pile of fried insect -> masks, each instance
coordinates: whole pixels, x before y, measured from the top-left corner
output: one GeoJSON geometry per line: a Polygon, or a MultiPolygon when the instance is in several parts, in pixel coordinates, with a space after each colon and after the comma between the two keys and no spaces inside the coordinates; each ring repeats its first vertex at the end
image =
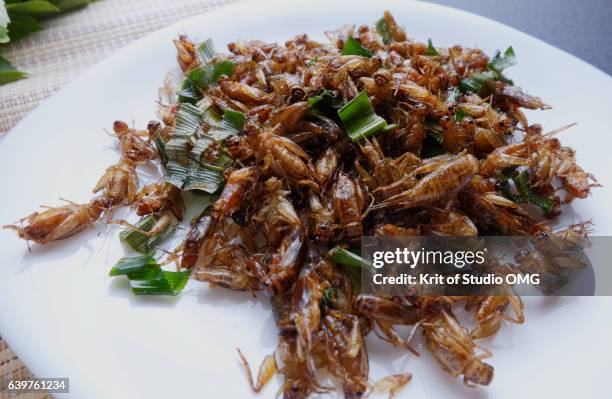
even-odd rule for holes
{"type": "MultiPolygon", "coordinates": [[[[279,45],[255,40],[229,43],[229,54],[216,53],[210,40],[196,44],[184,35],[175,40],[181,79],[169,78],[160,92],[159,121],[150,122],[146,130],[135,129],[118,120],[113,126],[121,151],[121,161],[107,169],[93,191],[99,194],[87,204],[70,204],[35,213],[10,226],[23,239],[41,244],[69,237],[100,220],[126,225],[121,238],[144,255],[120,260],[111,274],[129,276],[136,294],[178,294],[189,277],[220,287],[250,292],[263,291],[270,298],[279,331],[278,350],[265,359],[255,380],[248,374],[253,389],[258,392],[276,372],[285,377],[281,390],[284,398],[303,398],[335,389],[333,383],[321,380],[321,370],[338,382],[347,398],[360,398],[375,388],[389,391],[392,396],[412,379],[409,373],[391,375],[374,384],[368,379],[369,363],[364,337],[372,332],[402,350],[419,355],[395,327],[411,325],[444,370],[471,386],[491,384],[494,368],[482,360],[491,353],[474,342],[496,332],[504,320],[523,323],[523,304],[515,294],[465,297],[426,296],[380,297],[360,293],[355,251],[362,236],[394,236],[561,235],[582,241],[586,235],[585,223],[555,230],[547,220],[560,213],[562,204],[588,196],[596,181],[576,163],[573,149],[560,145],[558,130],[544,134],[540,125],[529,124],[521,109],[546,109],[550,106],[516,86],[504,73],[516,61],[512,47],[489,58],[482,50],[456,46],[443,48],[411,39],[387,11],[374,26],[347,26],[326,33],[330,43],[313,42],[305,33],[279,45]],[[154,254],[161,241],[170,235],[185,212],[182,197],[186,191],[209,194],[194,196],[196,204],[213,203],[193,220],[181,246],[170,256],[179,266],[177,272],[163,271],[154,254]],[[139,190],[138,165],[154,161],[163,167],[164,178],[139,190]],[[134,207],[143,219],[135,224],[111,220],[114,209],[124,206],[134,207]],[[452,309],[460,305],[475,314],[475,328],[470,331],[460,324],[452,309]]],[[[512,267],[529,272],[543,268],[536,251],[524,254],[512,267]]]]}

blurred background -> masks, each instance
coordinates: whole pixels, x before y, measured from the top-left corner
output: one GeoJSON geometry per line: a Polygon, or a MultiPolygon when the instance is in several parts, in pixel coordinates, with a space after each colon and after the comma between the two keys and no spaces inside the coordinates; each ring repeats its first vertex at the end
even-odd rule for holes
{"type": "MultiPolygon", "coordinates": [[[[33,108],[93,64],[150,32],[157,30],[185,18],[212,10],[240,0],[95,0],[0,0],[0,137],[7,132],[33,108]]],[[[607,73],[612,75],[612,45],[609,40],[612,35],[612,0],[511,0],[429,0],[432,2],[464,10],[493,19],[527,33],[573,54],[607,73]]],[[[4,398],[3,390],[10,379],[25,379],[30,373],[0,337],[0,398],[4,398]]],[[[554,68],[554,65],[542,65],[543,68],[554,68]]],[[[45,397],[28,394],[28,398],[45,397]]],[[[567,77],[574,80],[581,77],[567,77]]]]}

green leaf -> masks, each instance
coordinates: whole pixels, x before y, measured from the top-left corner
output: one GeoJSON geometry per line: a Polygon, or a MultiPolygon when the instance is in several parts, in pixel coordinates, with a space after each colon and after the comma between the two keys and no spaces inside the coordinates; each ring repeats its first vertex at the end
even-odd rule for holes
{"type": "Polygon", "coordinates": [[[389,44],[391,42],[392,38],[389,28],[384,18],[381,18],[376,22],[375,26],[376,30],[379,34],[381,36],[382,40],[385,45],[389,44]]]}
{"type": "Polygon", "coordinates": [[[185,79],[182,83],[177,92],[179,103],[188,103],[195,104],[199,101],[201,97],[197,90],[189,79],[185,79]]]}
{"type": "Polygon", "coordinates": [[[230,61],[222,61],[212,65],[206,65],[195,69],[188,73],[188,77],[194,86],[202,90],[206,90],[211,84],[217,83],[220,77],[224,75],[229,76],[232,74],[234,64],[230,61]]]}
{"type": "Polygon", "coordinates": [[[347,266],[369,269],[373,266],[365,259],[339,246],[335,246],[330,252],[330,257],[333,262],[347,266]]]}
{"type": "Polygon", "coordinates": [[[167,295],[176,296],[181,292],[188,282],[191,271],[175,272],[166,271],[159,269],[151,269],[133,273],[128,275],[133,292],[137,295],[167,295]]]}
{"type": "Polygon", "coordinates": [[[179,188],[183,188],[185,180],[186,180],[189,173],[189,167],[186,165],[182,165],[174,161],[169,160],[165,167],[164,182],[171,184],[179,188]]]}
{"type": "Polygon", "coordinates": [[[51,0],[60,10],[62,12],[73,11],[71,10],[77,9],[83,7],[87,5],[92,1],[90,0],[51,0]]]}
{"type": "MultiPolygon", "coordinates": [[[[148,252],[156,246],[173,235],[176,230],[178,223],[172,223],[159,233],[150,237],[134,229],[128,228],[120,233],[120,240],[133,249],[138,252],[144,253],[148,252]]],[[[140,220],[134,226],[143,231],[148,232],[153,228],[159,217],[155,215],[146,215],[140,220]]]]}
{"type": "Polygon", "coordinates": [[[493,93],[495,86],[495,75],[490,71],[486,71],[484,72],[478,73],[463,79],[461,81],[459,85],[459,89],[464,93],[468,92],[472,92],[477,94],[481,96],[481,97],[485,97],[493,93]]]}
{"type": "Polygon", "coordinates": [[[216,127],[221,123],[223,119],[223,115],[221,115],[216,111],[214,106],[212,106],[212,102],[206,101],[206,104],[201,104],[207,99],[205,98],[198,103],[198,107],[201,109],[204,109],[202,116],[203,123],[211,127],[216,127]]]}
{"type": "Polygon", "coordinates": [[[168,163],[172,162],[183,166],[187,166],[188,160],[189,143],[191,139],[198,131],[202,122],[202,114],[199,108],[189,103],[183,103],[176,115],[175,122],[171,137],[165,145],[165,152],[168,158],[168,163]]]}
{"type": "Polygon", "coordinates": [[[475,74],[462,80],[459,85],[459,89],[463,92],[472,92],[484,97],[488,96],[494,92],[496,81],[501,81],[510,84],[514,83],[503,75],[503,71],[507,68],[516,64],[516,59],[514,51],[512,47],[509,47],[502,56],[498,50],[492,60],[488,63],[486,71],[475,74]]]}
{"type": "Polygon", "coordinates": [[[513,49],[510,45],[506,50],[502,56],[500,51],[498,50],[487,66],[488,69],[496,73],[500,78],[502,75],[504,70],[509,67],[516,65],[516,57],[513,49]]]}
{"type": "Polygon", "coordinates": [[[199,110],[191,104],[186,103],[181,105],[180,109],[175,120],[175,124],[172,136],[165,144],[164,149],[167,158],[167,162],[165,166],[165,172],[164,181],[174,185],[178,188],[182,188],[187,177],[189,169],[188,166],[189,162],[189,158],[188,154],[191,137],[196,133],[199,128],[199,123],[200,117],[199,110]]]}
{"type": "Polygon", "coordinates": [[[30,1],[18,2],[6,4],[6,9],[11,15],[14,13],[19,13],[32,15],[36,15],[60,12],[60,8],[48,1],[40,0],[28,0],[30,1]]]}
{"type": "Polygon", "coordinates": [[[198,56],[200,61],[202,65],[206,65],[212,61],[216,55],[216,51],[215,51],[212,39],[209,38],[198,46],[197,51],[198,56]]]}
{"type": "Polygon", "coordinates": [[[9,35],[11,40],[14,41],[24,37],[33,32],[39,31],[43,28],[36,19],[30,15],[26,14],[21,14],[17,13],[11,15],[11,21],[8,27],[9,35]]]}
{"type": "Polygon", "coordinates": [[[457,122],[461,122],[465,117],[469,116],[463,109],[459,108],[456,112],[455,115],[455,119],[457,122]]]}
{"type": "Polygon", "coordinates": [[[368,49],[364,48],[358,40],[352,37],[349,37],[344,44],[343,49],[341,53],[343,55],[354,55],[366,57],[371,58],[372,54],[368,49]]]}
{"type": "Polygon", "coordinates": [[[172,132],[172,138],[189,138],[198,131],[198,130],[202,121],[202,114],[199,108],[191,104],[182,104],[176,115],[174,128],[172,132]]]}
{"type": "Polygon", "coordinates": [[[393,129],[395,125],[388,125],[385,119],[375,114],[374,110],[365,90],[364,90],[353,99],[338,110],[338,115],[352,141],[356,142],[363,138],[371,136],[378,132],[393,129]]]}
{"type": "Polygon", "coordinates": [[[310,97],[307,101],[308,105],[313,108],[323,111],[333,110],[334,114],[343,104],[343,99],[341,96],[337,96],[335,91],[325,89],[320,91],[316,96],[310,97]]]}
{"type": "Polygon", "coordinates": [[[161,161],[163,166],[165,166],[168,162],[168,156],[165,148],[166,144],[163,139],[159,131],[158,130],[155,134],[153,141],[155,145],[161,161]]]}
{"type": "MultiPolygon", "coordinates": [[[[218,142],[242,130],[244,123],[244,114],[228,109],[224,110],[224,116],[218,124],[219,118],[211,104],[203,112],[198,107],[185,102],[177,114],[175,125],[172,137],[164,147],[169,160],[165,168],[164,181],[184,190],[193,190],[202,191],[212,194],[218,191],[224,181],[224,170],[233,163],[232,159],[223,153],[223,147],[220,148],[221,154],[210,163],[204,162],[202,158],[204,153],[213,143],[218,142]],[[204,122],[212,127],[208,133],[203,133],[199,126],[204,122]]],[[[202,107],[207,103],[202,102],[202,107]]]]}
{"type": "Polygon", "coordinates": [[[431,39],[428,39],[428,46],[426,51],[424,54],[424,55],[429,56],[438,56],[440,55],[433,45],[431,39]]]}
{"type": "Polygon", "coordinates": [[[209,134],[217,140],[222,140],[239,133],[243,129],[245,121],[245,117],[242,112],[236,111],[227,108],[223,110],[223,118],[219,125],[215,127],[210,130],[209,134]]]}
{"type": "Polygon", "coordinates": [[[151,252],[135,257],[127,257],[121,258],[111,270],[109,274],[111,276],[127,275],[131,273],[138,272],[147,269],[158,268],[159,266],[154,258],[154,251],[149,251],[151,252]]]}
{"type": "Polygon", "coordinates": [[[555,204],[553,200],[540,195],[536,193],[533,189],[531,185],[530,179],[527,171],[522,171],[516,175],[513,179],[517,189],[519,192],[521,201],[534,204],[541,208],[544,213],[550,213],[554,208],[555,204]]]}
{"type": "Polygon", "coordinates": [[[186,179],[184,189],[190,191],[202,191],[211,194],[217,193],[224,181],[223,174],[224,168],[206,164],[199,163],[194,161],[190,168],[190,170],[186,179]]]}
{"type": "Polygon", "coordinates": [[[224,182],[224,171],[233,163],[233,159],[226,155],[221,155],[212,162],[214,163],[204,163],[197,160],[192,160],[191,163],[189,173],[185,183],[184,189],[202,191],[210,194],[214,194],[220,189],[224,182]]]}
{"type": "Polygon", "coordinates": [[[6,84],[29,76],[26,73],[19,71],[13,67],[9,61],[4,58],[0,56],[0,85],[6,84]]]}
{"type": "Polygon", "coordinates": [[[443,134],[442,129],[438,122],[436,121],[430,121],[425,124],[425,128],[427,136],[434,140],[437,144],[442,145],[443,143],[443,134]]]}
{"type": "Polygon", "coordinates": [[[124,275],[128,277],[133,292],[137,295],[178,295],[184,288],[189,278],[191,271],[177,272],[166,271],[162,270],[157,262],[154,258],[154,252],[152,251],[140,256],[128,258],[121,258],[111,270],[109,276],[119,276],[124,275]]]}

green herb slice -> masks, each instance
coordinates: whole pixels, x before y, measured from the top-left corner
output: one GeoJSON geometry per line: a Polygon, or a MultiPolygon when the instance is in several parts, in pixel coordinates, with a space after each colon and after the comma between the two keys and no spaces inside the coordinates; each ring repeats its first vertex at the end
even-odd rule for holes
{"type": "Polygon", "coordinates": [[[373,266],[368,261],[350,251],[347,250],[339,246],[335,246],[330,252],[330,257],[333,262],[347,266],[356,267],[365,269],[369,269],[373,266]]]}
{"type": "Polygon", "coordinates": [[[505,69],[514,65],[516,65],[516,57],[513,49],[510,45],[503,54],[498,50],[487,66],[489,70],[493,71],[501,77],[505,69]]]}
{"type": "Polygon", "coordinates": [[[388,26],[384,18],[380,18],[376,23],[375,26],[376,30],[379,34],[381,36],[382,40],[385,45],[389,44],[392,40],[392,37],[388,26]]]}
{"type": "Polygon", "coordinates": [[[136,257],[127,257],[121,258],[111,270],[109,275],[114,277],[124,275],[128,277],[133,293],[137,295],[169,295],[174,296],[179,294],[187,284],[191,271],[175,272],[162,270],[157,262],[154,258],[154,252],[151,251],[143,255],[136,257]]]}
{"type": "Polygon", "coordinates": [[[216,51],[215,51],[212,39],[209,38],[200,44],[197,48],[197,53],[200,61],[202,65],[208,64],[213,60],[216,55],[216,51]]]}
{"type": "MultiPolygon", "coordinates": [[[[128,227],[128,228],[120,233],[120,240],[133,249],[138,252],[147,253],[157,245],[164,241],[173,235],[179,223],[173,223],[168,225],[165,229],[158,234],[149,237],[137,230],[128,227]]],[[[149,232],[158,220],[160,218],[155,215],[146,215],[133,225],[138,229],[145,232],[149,232]]]]}
{"type": "Polygon", "coordinates": [[[154,251],[150,251],[145,254],[135,257],[125,257],[120,259],[111,270],[109,274],[111,276],[129,275],[131,273],[138,272],[147,269],[154,268],[158,268],[159,266],[157,262],[154,258],[154,251]]]}
{"type": "Polygon", "coordinates": [[[344,126],[350,139],[355,142],[359,140],[373,135],[381,131],[386,131],[397,127],[393,124],[388,125],[386,120],[375,113],[366,91],[364,90],[353,99],[338,110],[338,115],[344,126]]]}
{"type": "Polygon", "coordinates": [[[349,37],[344,44],[343,49],[341,53],[343,55],[354,55],[366,57],[371,58],[373,54],[368,49],[364,48],[360,42],[356,39],[352,37],[349,37]]]}
{"type": "Polygon", "coordinates": [[[189,72],[188,77],[194,86],[202,90],[206,90],[211,85],[217,83],[220,77],[224,75],[229,76],[232,74],[234,64],[230,61],[222,61],[215,64],[207,65],[197,68],[189,72]]]}
{"type": "Polygon", "coordinates": [[[209,134],[218,140],[221,140],[237,134],[243,129],[245,121],[245,117],[242,112],[236,111],[229,109],[223,109],[223,118],[219,124],[219,125],[210,130],[209,134]]]}
{"type": "Polygon", "coordinates": [[[520,194],[520,200],[529,203],[536,205],[541,208],[544,213],[550,213],[554,208],[555,203],[552,199],[548,198],[536,193],[533,189],[527,171],[522,171],[516,175],[513,179],[517,189],[520,194]]]}
{"type": "Polygon", "coordinates": [[[438,51],[435,48],[432,43],[432,39],[428,39],[428,46],[426,51],[424,54],[424,55],[429,56],[438,56],[440,55],[438,51]]]}

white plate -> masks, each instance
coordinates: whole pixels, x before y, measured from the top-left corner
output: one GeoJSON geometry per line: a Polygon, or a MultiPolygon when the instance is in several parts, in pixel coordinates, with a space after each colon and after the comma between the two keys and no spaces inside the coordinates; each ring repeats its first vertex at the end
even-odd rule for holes
{"type": "MultiPolygon", "coordinates": [[[[596,174],[605,188],[595,190],[591,199],[575,202],[565,213],[570,220],[593,219],[598,234],[609,234],[612,227],[610,165],[612,142],[610,128],[612,78],[570,55],[511,28],[465,12],[426,3],[377,1],[366,3],[312,0],[297,2],[245,2],[196,17],[153,34],[99,64],[35,110],[4,138],[0,146],[0,168],[3,183],[0,224],[9,223],[42,205],[57,205],[60,197],[79,202],[90,199],[90,190],[106,167],[118,159],[114,141],[101,130],[117,119],[134,120],[139,127],[154,117],[156,91],[167,71],[176,65],[172,39],[181,31],[200,38],[212,37],[219,48],[237,38],[256,38],[280,42],[304,31],[322,41],[322,31],[350,23],[371,24],[389,8],[411,36],[423,41],[430,37],[440,46],[459,44],[483,47],[488,54],[512,44],[520,61],[509,73],[520,84],[555,107],[529,116],[549,130],[577,120],[580,125],[561,135],[563,142],[575,148],[582,166],[596,174]]],[[[252,397],[234,349],[239,346],[256,367],[264,355],[273,351],[277,338],[273,319],[265,294],[254,300],[247,294],[211,288],[193,281],[180,298],[135,298],[123,282],[106,277],[110,267],[124,252],[117,238],[117,231],[97,228],[63,242],[41,246],[33,245],[32,252],[10,232],[0,232],[0,333],[37,376],[70,378],[72,398],[252,397]]],[[[529,299],[525,326],[505,326],[499,335],[483,343],[494,352],[495,379],[489,388],[469,389],[443,372],[426,352],[420,360],[370,338],[371,377],[375,380],[389,373],[411,371],[415,379],[400,395],[407,398],[611,397],[612,384],[607,367],[612,354],[609,333],[612,326],[611,298],[529,299]]],[[[277,377],[260,396],[273,398],[281,380],[277,377]]]]}

